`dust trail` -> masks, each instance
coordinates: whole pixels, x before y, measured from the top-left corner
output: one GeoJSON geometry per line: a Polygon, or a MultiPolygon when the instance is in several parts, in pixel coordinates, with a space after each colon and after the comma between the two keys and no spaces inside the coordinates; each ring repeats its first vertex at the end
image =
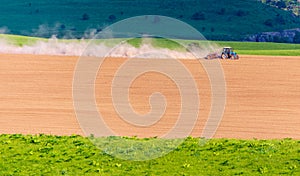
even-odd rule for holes
{"type": "Polygon", "coordinates": [[[0,53],[15,54],[23,54],[46,55],[73,56],[83,56],[108,57],[132,57],[147,58],[151,58],[155,55],[156,58],[161,59],[167,56],[171,58],[179,58],[184,59],[195,58],[202,58],[206,56],[209,52],[214,52],[218,46],[206,45],[186,46],[186,50],[180,50],[180,51],[163,48],[158,48],[154,47],[148,42],[143,42],[139,48],[137,48],[125,42],[123,42],[116,46],[109,46],[103,43],[90,42],[90,40],[80,39],[82,40],[66,41],[61,41],[54,37],[49,38],[51,39],[36,42],[36,43],[29,45],[18,46],[11,44],[3,39],[0,42],[0,53]],[[188,51],[192,51],[197,55],[190,54],[192,53],[188,51]],[[161,55],[156,54],[161,52],[161,55]]]}
{"type": "Polygon", "coordinates": [[[159,59],[170,58],[181,58],[185,59],[194,57],[192,54],[186,51],[180,51],[172,50],[164,48],[156,48],[149,44],[144,43],[138,48],[132,46],[126,43],[124,43],[115,48],[110,52],[108,56],[115,57],[122,57],[141,58],[155,58],[159,59]]]}

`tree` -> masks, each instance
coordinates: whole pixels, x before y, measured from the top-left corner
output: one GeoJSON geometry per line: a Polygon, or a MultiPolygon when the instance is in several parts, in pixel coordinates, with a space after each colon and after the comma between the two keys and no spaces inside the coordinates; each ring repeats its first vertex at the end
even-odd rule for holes
{"type": "Polygon", "coordinates": [[[115,21],[116,20],[116,16],[115,15],[111,15],[107,18],[111,21],[115,21]]]}
{"type": "Polygon", "coordinates": [[[238,10],[236,14],[236,15],[240,17],[245,16],[249,13],[242,10],[238,10]]]}
{"type": "Polygon", "coordinates": [[[224,15],[226,11],[226,9],[225,8],[221,8],[217,13],[220,15],[224,15]]]}
{"type": "Polygon", "coordinates": [[[271,19],[267,19],[264,23],[264,25],[271,27],[273,27],[273,20],[271,19]]]}
{"type": "Polygon", "coordinates": [[[63,23],[61,26],[60,24],[60,29],[64,30],[66,27],[63,23]]]}
{"type": "Polygon", "coordinates": [[[197,12],[193,14],[191,18],[193,20],[205,20],[205,14],[202,12],[197,12]]]}
{"type": "Polygon", "coordinates": [[[85,12],[82,16],[81,20],[85,20],[83,21],[88,20],[89,20],[89,15],[86,13],[85,12]]]}
{"type": "Polygon", "coordinates": [[[286,8],[287,7],[285,2],[281,0],[277,2],[276,5],[278,8],[286,8]]]}

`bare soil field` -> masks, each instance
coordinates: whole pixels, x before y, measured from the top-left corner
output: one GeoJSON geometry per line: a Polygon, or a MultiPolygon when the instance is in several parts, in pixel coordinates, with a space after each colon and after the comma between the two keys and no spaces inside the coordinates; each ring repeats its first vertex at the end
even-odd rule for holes
{"type": "MultiPolygon", "coordinates": [[[[219,138],[242,138],[246,139],[253,138],[263,139],[282,138],[291,138],[300,139],[300,57],[249,56],[241,56],[241,60],[221,60],[227,85],[227,93],[225,111],[220,125],[214,137],[219,138]]],[[[0,54],[0,133],[11,133],[34,134],[41,133],[59,135],[84,134],[77,121],[73,105],[72,93],[73,74],[79,57],[27,55],[0,54]]],[[[120,118],[114,109],[111,97],[111,85],[117,70],[126,60],[121,58],[107,58],[100,67],[95,84],[95,94],[98,111],[103,115],[106,124],[118,135],[147,137],[152,136],[161,136],[173,127],[180,112],[181,102],[179,91],[175,83],[168,76],[155,72],[148,72],[139,76],[132,82],[129,92],[129,100],[136,113],[145,114],[150,111],[149,96],[155,92],[160,92],[164,95],[167,102],[166,110],[160,121],[146,128],[135,126],[126,122],[120,118]]],[[[180,60],[192,74],[196,82],[200,99],[199,116],[191,135],[196,137],[201,135],[211,108],[211,89],[208,77],[204,69],[197,60],[180,60]]],[[[144,63],[151,64],[151,59],[144,63]]]]}

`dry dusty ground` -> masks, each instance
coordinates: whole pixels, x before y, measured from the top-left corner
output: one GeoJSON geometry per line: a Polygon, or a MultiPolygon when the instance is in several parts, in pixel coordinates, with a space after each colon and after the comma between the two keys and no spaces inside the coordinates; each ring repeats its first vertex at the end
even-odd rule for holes
{"type": "MultiPolygon", "coordinates": [[[[221,61],[227,85],[227,100],[223,119],[214,137],[237,138],[283,138],[288,137],[300,139],[300,57],[278,57],[242,56],[240,60],[236,61],[227,60],[221,61]]],[[[18,55],[0,54],[0,133],[18,133],[31,134],[41,133],[61,135],[83,134],[76,119],[72,98],[72,87],[73,73],[78,57],[41,56],[33,55],[18,55]]],[[[118,135],[159,136],[165,134],[176,122],[180,107],[180,98],[178,89],[175,83],[165,75],[155,72],[149,72],[139,76],[132,83],[129,99],[136,113],[145,114],[150,110],[149,97],[153,92],[161,92],[168,102],[165,114],[159,122],[147,128],[130,125],[119,118],[112,105],[110,85],[117,70],[126,59],[115,58],[105,60],[100,69],[97,76],[95,91],[97,106],[108,126],[118,135]]],[[[209,113],[211,101],[211,91],[208,76],[197,60],[182,60],[183,64],[188,68],[196,80],[199,92],[200,103],[198,120],[192,132],[192,136],[200,136],[209,113]]],[[[151,64],[151,60],[147,60],[146,64],[151,64]]]]}

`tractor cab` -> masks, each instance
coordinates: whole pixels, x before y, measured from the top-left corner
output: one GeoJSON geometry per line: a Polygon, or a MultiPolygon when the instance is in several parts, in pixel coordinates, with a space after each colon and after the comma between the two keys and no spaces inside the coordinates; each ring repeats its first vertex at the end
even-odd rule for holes
{"type": "Polygon", "coordinates": [[[233,48],[229,47],[224,47],[223,49],[223,53],[229,54],[233,52],[233,48]]]}

